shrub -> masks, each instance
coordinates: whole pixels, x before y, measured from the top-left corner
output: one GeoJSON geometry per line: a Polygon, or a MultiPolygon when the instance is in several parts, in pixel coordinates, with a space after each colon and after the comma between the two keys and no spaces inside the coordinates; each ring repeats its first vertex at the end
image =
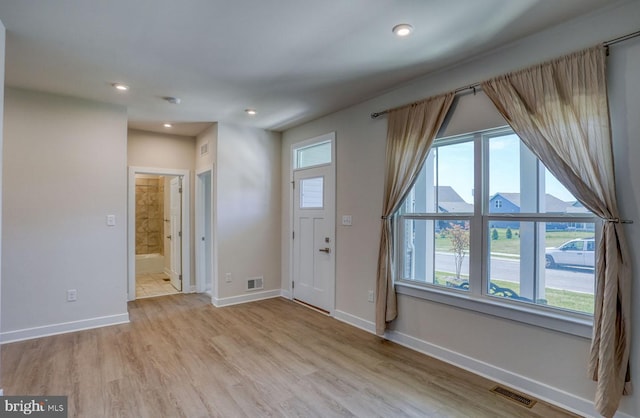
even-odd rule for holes
{"type": "Polygon", "coordinates": [[[492,231],[492,235],[491,236],[492,240],[497,240],[499,239],[499,235],[497,229],[494,228],[492,231]]]}
{"type": "Polygon", "coordinates": [[[506,238],[508,239],[512,239],[512,230],[509,228],[507,228],[506,233],[506,238]]]}

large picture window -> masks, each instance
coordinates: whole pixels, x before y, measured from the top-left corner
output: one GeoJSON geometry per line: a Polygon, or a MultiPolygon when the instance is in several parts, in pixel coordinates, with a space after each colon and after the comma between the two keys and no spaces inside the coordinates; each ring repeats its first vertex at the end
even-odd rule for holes
{"type": "Polygon", "coordinates": [[[510,129],[501,129],[436,140],[413,187],[396,215],[397,282],[420,286],[427,291],[455,295],[477,301],[542,312],[561,317],[588,318],[593,315],[595,282],[595,238],[600,221],[580,204],[570,192],[559,183],[510,129]]]}

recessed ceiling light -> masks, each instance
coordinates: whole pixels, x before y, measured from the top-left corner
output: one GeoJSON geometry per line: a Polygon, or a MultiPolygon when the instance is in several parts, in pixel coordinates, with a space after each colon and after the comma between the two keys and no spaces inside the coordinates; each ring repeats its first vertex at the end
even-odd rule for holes
{"type": "Polygon", "coordinates": [[[245,109],[245,112],[250,115],[256,115],[257,113],[258,112],[254,109],[252,109],[248,108],[250,109],[245,109]]]}
{"type": "Polygon", "coordinates": [[[166,128],[171,128],[172,126],[172,124],[168,123],[164,123],[163,127],[164,126],[166,128]]]}
{"type": "Polygon", "coordinates": [[[392,30],[392,32],[396,35],[400,37],[405,37],[411,34],[413,30],[413,26],[409,24],[399,24],[395,26],[394,26],[392,30]]]}
{"type": "Polygon", "coordinates": [[[120,91],[125,91],[129,90],[129,86],[126,85],[121,83],[113,83],[112,86],[116,89],[120,91]]]}
{"type": "Polygon", "coordinates": [[[167,97],[163,97],[164,100],[171,104],[175,104],[177,105],[181,103],[181,99],[177,97],[165,96],[167,97]]]}

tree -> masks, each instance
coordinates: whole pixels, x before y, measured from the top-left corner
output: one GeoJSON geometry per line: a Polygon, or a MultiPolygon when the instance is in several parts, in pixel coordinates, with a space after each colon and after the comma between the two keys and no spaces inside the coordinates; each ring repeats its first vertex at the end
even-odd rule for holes
{"type": "Polygon", "coordinates": [[[497,229],[494,228],[492,231],[492,240],[497,240],[499,239],[499,235],[497,229]]]}
{"type": "Polygon", "coordinates": [[[512,230],[509,228],[507,228],[506,233],[506,238],[508,239],[512,239],[512,230]]]}
{"type": "Polygon", "coordinates": [[[450,224],[450,226],[447,230],[447,235],[449,238],[452,246],[451,249],[453,251],[456,270],[456,278],[460,280],[460,275],[465,252],[469,247],[469,232],[468,227],[463,227],[458,224],[450,224]]]}

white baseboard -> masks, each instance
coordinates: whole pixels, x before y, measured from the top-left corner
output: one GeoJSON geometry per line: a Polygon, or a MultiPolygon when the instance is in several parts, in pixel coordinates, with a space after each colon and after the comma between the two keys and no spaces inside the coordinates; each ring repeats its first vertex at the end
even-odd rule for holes
{"type": "MultiPolygon", "coordinates": [[[[471,372],[528,394],[542,400],[586,417],[598,417],[601,415],[596,411],[592,401],[582,398],[545,384],[450,350],[427,342],[397,331],[386,331],[385,338],[398,344],[438,359],[471,372]]],[[[375,335],[375,323],[339,310],[334,310],[334,318],[375,335]]],[[[618,411],[613,418],[633,418],[631,415],[618,411]]]]}
{"type": "Polygon", "coordinates": [[[285,298],[290,300],[292,299],[290,290],[285,289],[281,289],[280,297],[281,296],[285,298]]]}
{"type": "Polygon", "coordinates": [[[247,294],[223,298],[213,298],[213,305],[217,307],[221,307],[250,302],[266,299],[273,298],[281,296],[281,292],[280,288],[275,290],[264,291],[258,292],[252,292],[247,294]]]}
{"type": "Polygon", "coordinates": [[[102,327],[106,326],[129,323],[129,313],[120,314],[100,317],[68,322],[30,328],[4,332],[0,334],[0,344],[4,344],[14,342],[55,335],[102,327]]]}
{"type": "Polygon", "coordinates": [[[370,333],[375,334],[375,323],[336,309],[334,312],[334,318],[340,321],[361,329],[370,333]]]}
{"type": "MultiPolygon", "coordinates": [[[[498,367],[436,345],[427,342],[397,331],[386,331],[385,338],[398,344],[438,359],[471,372],[528,394],[536,398],[586,417],[598,417],[601,415],[595,410],[593,401],[579,397],[556,388],[498,367]]],[[[631,416],[619,411],[614,417],[619,418],[632,418],[631,416]]]]}

